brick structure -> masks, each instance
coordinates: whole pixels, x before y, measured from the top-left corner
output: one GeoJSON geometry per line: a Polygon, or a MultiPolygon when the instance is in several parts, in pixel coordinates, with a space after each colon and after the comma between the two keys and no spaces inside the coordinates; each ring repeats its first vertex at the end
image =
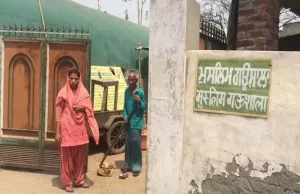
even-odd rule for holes
{"type": "Polygon", "coordinates": [[[240,0],[239,6],[238,17],[237,42],[237,50],[260,50],[273,51],[278,50],[278,38],[279,28],[278,26],[279,22],[280,4],[280,0],[240,0]]]}
{"type": "Polygon", "coordinates": [[[199,49],[202,50],[226,50],[226,45],[227,47],[226,43],[216,40],[212,38],[205,38],[205,36],[201,34],[200,36],[199,43],[199,49]]]}
{"type": "Polygon", "coordinates": [[[227,45],[226,44],[226,37],[225,33],[223,29],[220,29],[209,23],[205,22],[202,21],[200,25],[199,49],[202,50],[226,50],[227,45]]]}

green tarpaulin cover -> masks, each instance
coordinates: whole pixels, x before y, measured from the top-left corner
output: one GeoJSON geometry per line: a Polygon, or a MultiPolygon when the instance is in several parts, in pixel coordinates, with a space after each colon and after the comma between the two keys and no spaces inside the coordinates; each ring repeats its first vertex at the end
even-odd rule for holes
{"type": "MultiPolygon", "coordinates": [[[[47,30],[51,27],[75,27],[89,29],[90,31],[92,43],[92,49],[91,53],[92,65],[100,65],[104,66],[115,65],[124,68],[138,68],[138,51],[135,50],[139,42],[144,46],[148,46],[148,28],[133,23],[116,17],[106,13],[80,5],[70,0],[40,0],[47,30]]],[[[33,25],[42,27],[41,17],[37,0],[1,0],[0,5],[0,25],[11,25],[24,26],[33,25]]],[[[142,55],[146,57],[145,54],[142,55]]]]}

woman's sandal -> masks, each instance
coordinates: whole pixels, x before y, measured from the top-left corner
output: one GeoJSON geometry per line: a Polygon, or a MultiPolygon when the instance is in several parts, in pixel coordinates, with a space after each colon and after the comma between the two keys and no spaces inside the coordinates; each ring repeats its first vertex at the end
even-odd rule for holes
{"type": "Polygon", "coordinates": [[[89,188],[89,186],[85,181],[85,183],[78,185],[77,185],[73,187],[80,188],[78,187],[85,188],[89,188]]]}
{"type": "Polygon", "coordinates": [[[140,172],[133,172],[133,177],[135,177],[139,176],[140,172]]]}
{"type": "Polygon", "coordinates": [[[74,192],[73,188],[71,187],[73,186],[67,186],[66,188],[65,186],[65,191],[70,193],[74,192]]]}

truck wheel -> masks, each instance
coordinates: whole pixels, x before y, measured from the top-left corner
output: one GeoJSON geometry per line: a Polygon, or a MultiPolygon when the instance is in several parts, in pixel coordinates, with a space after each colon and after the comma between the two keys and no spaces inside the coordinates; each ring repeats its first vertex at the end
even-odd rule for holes
{"type": "MultiPolygon", "coordinates": [[[[124,121],[117,121],[112,125],[106,135],[106,140],[108,147],[109,148],[115,140],[117,137],[117,135],[123,127],[124,129],[124,121]]],[[[125,150],[125,129],[122,135],[121,133],[121,135],[118,140],[114,147],[111,150],[112,153],[115,154],[119,154],[124,152],[125,150]]]]}

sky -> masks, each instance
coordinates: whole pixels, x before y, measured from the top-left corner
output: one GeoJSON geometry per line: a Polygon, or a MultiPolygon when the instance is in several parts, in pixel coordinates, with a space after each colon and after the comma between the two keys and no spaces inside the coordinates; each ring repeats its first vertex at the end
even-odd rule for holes
{"type": "MultiPolygon", "coordinates": [[[[128,10],[129,17],[129,21],[131,21],[135,23],[137,23],[137,0],[132,0],[126,3],[121,0],[100,0],[101,10],[121,18],[125,19],[125,10],[128,10]]],[[[75,2],[82,4],[82,5],[96,9],[98,9],[98,0],[72,0],[75,2]]],[[[145,19],[145,15],[146,11],[149,11],[150,0],[146,0],[146,3],[144,4],[143,19],[143,25],[144,25],[148,26],[149,22],[150,21],[145,19]]]]}

